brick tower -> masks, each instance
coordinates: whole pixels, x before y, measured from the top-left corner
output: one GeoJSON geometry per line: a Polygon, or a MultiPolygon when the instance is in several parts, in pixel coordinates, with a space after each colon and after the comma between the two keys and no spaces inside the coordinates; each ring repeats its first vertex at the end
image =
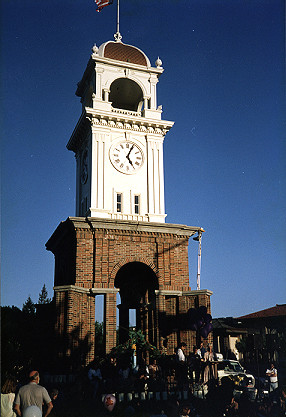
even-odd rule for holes
{"type": "Polygon", "coordinates": [[[137,48],[123,43],[119,39],[94,47],[82,79],[78,85],[76,93],[81,99],[82,113],[66,148],[76,153],[76,217],[70,217],[59,225],[45,246],[55,255],[55,272],[54,287],[57,313],[56,330],[62,341],[60,355],[65,358],[73,355],[81,362],[87,363],[94,358],[95,301],[96,295],[104,295],[104,330],[106,353],[116,345],[116,329],[118,316],[120,344],[128,338],[130,308],[136,310],[136,328],[142,330],[148,341],[171,355],[176,345],[184,340],[190,350],[195,342],[196,333],[188,329],[187,313],[190,308],[204,305],[210,310],[210,290],[191,290],[189,285],[188,244],[189,238],[196,234],[201,237],[203,228],[165,223],[163,160],[163,138],[174,123],[161,118],[162,108],[157,106],[156,91],[158,80],[163,71],[162,63],[158,57],[154,68],[145,54],[137,48]],[[121,297],[118,305],[117,292],[121,297]]]}

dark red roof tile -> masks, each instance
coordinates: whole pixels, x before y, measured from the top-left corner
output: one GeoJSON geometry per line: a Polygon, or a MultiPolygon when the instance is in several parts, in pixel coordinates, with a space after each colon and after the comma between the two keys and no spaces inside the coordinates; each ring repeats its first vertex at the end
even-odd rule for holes
{"type": "Polygon", "coordinates": [[[141,51],[134,47],[117,42],[108,42],[105,47],[104,52],[104,57],[124,62],[128,62],[140,65],[147,66],[146,58],[141,51]]]}
{"type": "Polygon", "coordinates": [[[237,317],[239,319],[258,318],[273,317],[282,316],[286,316],[286,304],[281,304],[283,305],[277,305],[273,307],[243,316],[237,317]]]}

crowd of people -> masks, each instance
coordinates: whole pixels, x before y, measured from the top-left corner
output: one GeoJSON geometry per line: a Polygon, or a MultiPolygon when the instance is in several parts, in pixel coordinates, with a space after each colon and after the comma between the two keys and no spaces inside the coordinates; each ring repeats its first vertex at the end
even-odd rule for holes
{"type": "Polygon", "coordinates": [[[176,350],[174,356],[167,361],[158,361],[154,358],[149,360],[148,366],[143,358],[138,358],[135,367],[129,359],[129,358],[119,361],[114,357],[109,357],[107,361],[100,365],[99,362],[94,362],[89,366],[87,374],[89,385],[92,391],[92,397],[95,399],[99,392],[130,392],[134,391],[139,392],[160,392],[164,391],[169,392],[175,389],[182,390],[189,390],[191,384],[198,383],[207,384],[210,379],[218,377],[212,364],[215,358],[211,345],[204,348],[203,343],[198,347],[194,347],[193,352],[189,355],[186,354],[186,343],[181,343],[176,350]]]}
{"type": "MultiPolygon", "coordinates": [[[[80,392],[79,401],[87,399],[99,403],[103,393],[141,393],[145,393],[147,397],[137,396],[137,406],[142,408],[138,401],[147,398],[153,398],[149,394],[159,392],[164,392],[168,394],[168,400],[172,394],[181,391],[188,392],[187,399],[193,398],[189,404],[179,404],[175,394],[173,403],[165,400],[164,412],[167,417],[174,416],[221,417],[225,416],[256,417],[270,416],[277,417],[286,415],[285,403],[286,389],[282,388],[279,392],[277,370],[272,363],[266,371],[266,375],[269,379],[269,396],[258,402],[251,401],[246,391],[242,391],[239,400],[234,395],[234,381],[227,377],[223,377],[219,382],[212,364],[216,358],[211,346],[194,346],[193,351],[187,356],[185,343],[181,343],[168,363],[150,359],[148,365],[142,358],[135,363],[127,359],[117,361],[116,357],[109,357],[102,363],[94,361],[86,368],[81,376],[80,392]],[[194,404],[197,399],[192,395],[196,386],[207,387],[204,397],[195,408],[194,404]]],[[[30,371],[28,384],[19,387],[15,377],[8,377],[2,386],[1,395],[1,417],[36,417],[40,416],[47,417],[51,412],[59,394],[56,388],[48,390],[39,384],[40,376],[38,371],[30,371]],[[38,407],[39,415],[28,414],[29,407],[38,407]]],[[[136,403],[132,409],[131,403],[126,407],[133,411],[130,415],[136,416],[136,403]]]]}

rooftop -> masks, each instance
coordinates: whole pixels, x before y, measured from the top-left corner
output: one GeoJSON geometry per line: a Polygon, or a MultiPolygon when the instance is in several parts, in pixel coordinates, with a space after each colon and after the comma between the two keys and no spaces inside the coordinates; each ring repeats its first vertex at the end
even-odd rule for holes
{"type": "Polygon", "coordinates": [[[238,317],[236,318],[239,319],[247,319],[264,318],[269,317],[286,316],[286,304],[280,304],[282,305],[277,304],[276,306],[246,315],[238,317]]]}
{"type": "Polygon", "coordinates": [[[103,57],[123,62],[126,62],[144,66],[146,67],[150,67],[150,62],[146,55],[139,49],[133,46],[125,44],[120,42],[108,41],[103,44],[99,47],[98,54],[103,57]]]}

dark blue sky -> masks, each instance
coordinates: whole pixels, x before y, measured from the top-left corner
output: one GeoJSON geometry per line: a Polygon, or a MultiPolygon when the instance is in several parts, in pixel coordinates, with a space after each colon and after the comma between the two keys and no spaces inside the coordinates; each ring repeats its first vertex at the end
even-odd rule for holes
{"type": "MultiPolygon", "coordinates": [[[[211,299],[213,316],[238,316],[286,302],[285,293],[286,247],[285,206],[286,200],[285,109],[284,2],[279,0],[121,0],[120,29],[124,42],[138,47],[146,53],[153,65],[159,55],[165,70],[158,85],[158,104],[163,104],[163,119],[176,121],[164,142],[165,192],[167,222],[203,227],[201,286],[215,292],[211,299]]],[[[2,305],[22,305],[29,295],[36,301],[44,282],[52,296],[54,262],[53,255],[45,250],[45,243],[61,221],[75,214],[75,158],[65,147],[81,113],[81,105],[74,93],[88,61],[92,46],[112,39],[116,29],[116,5],[108,6],[99,14],[93,0],[2,0],[2,150],[2,305]]],[[[190,240],[190,286],[196,288],[197,242],[190,240]]]]}

